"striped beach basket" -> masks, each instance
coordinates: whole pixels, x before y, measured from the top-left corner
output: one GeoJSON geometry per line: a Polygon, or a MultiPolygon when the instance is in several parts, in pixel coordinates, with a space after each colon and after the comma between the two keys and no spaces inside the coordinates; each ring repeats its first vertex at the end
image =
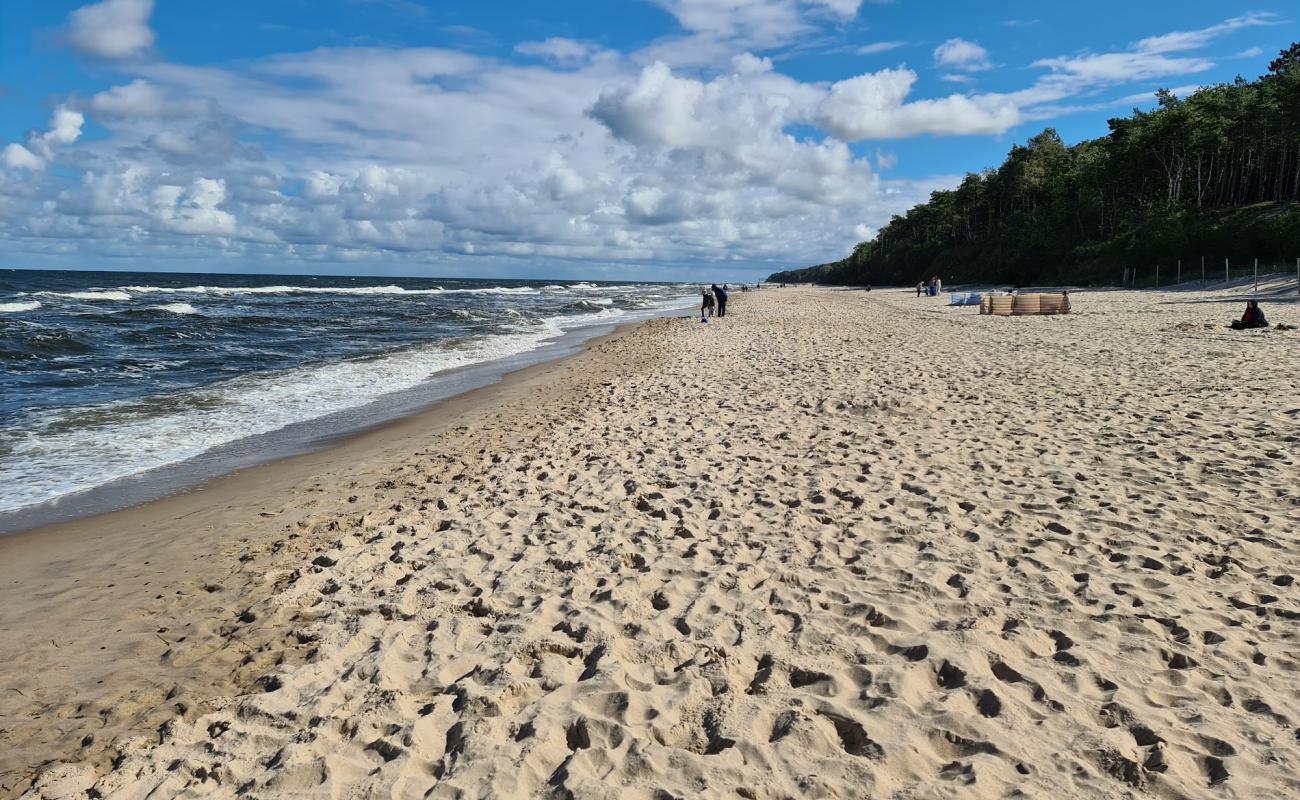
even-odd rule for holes
{"type": "Polygon", "coordinates": [[[1018,294],[1014,298],[1012,314],[1017,316],[1028,315],[1037,315],[1042,313],[1042,308],[1040,295],[1036,294],[1018,294]]]}
{"type": "Polygon", "coordinates": [[[1070,312],[1070,304],[1068,294],[1064,292],[1059,293],[1054,293],[1042,294],[1040,302],[1041,308],[1040,313],[1045,315],[1066,314],[1070,312]]]}

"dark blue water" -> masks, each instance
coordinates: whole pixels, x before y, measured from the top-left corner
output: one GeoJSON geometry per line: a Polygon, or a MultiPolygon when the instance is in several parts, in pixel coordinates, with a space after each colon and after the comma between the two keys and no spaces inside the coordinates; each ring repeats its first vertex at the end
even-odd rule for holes
{"type": "Polygon", "coordinates": [[[466,280],[19,271],[0,271],[0,511],[38,503],[192,457],[229,442],[367,403],[425,382],[450,369],[525,353],[577,326],[634,319],[682,303],[692,290],[683,286],[503,280],[466,280]]]}

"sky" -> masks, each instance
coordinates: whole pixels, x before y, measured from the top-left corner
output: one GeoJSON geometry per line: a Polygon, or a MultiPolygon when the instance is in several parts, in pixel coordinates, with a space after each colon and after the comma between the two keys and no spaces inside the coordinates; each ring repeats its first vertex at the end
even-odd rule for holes
{"type": "Polygon", "coordinates": [[[1276,1],[1245,6],[1208,0],[1079,3],[832,0],[476,0],[222,0],[105,0],[96,3],[0,0],[0,267],[374,275],[740,281],[842,257],[898,214],[972,172],[999,165],[1010,147],[1051,126],[1069,143],[1106,134],[1107,119],[1152,106],[1158,87],[1184,95],[1200,86],[1260,75],[1294,35],[1294,6],[1276,1]]]}

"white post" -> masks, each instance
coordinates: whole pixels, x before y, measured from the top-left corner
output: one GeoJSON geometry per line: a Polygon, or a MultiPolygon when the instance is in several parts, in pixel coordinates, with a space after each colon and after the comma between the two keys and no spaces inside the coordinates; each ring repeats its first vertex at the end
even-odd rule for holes
{"type": "Polygon", "coordinates": [[[1258,292],[1258,258],[1254,258],[1254,291],[1256,295],[1258,292]]]}
{"type": "Polygon", "coordinates": [[[1229,259],[1225,258],[1225,289],[1230,281],[1229,268],[1229,259]]]}

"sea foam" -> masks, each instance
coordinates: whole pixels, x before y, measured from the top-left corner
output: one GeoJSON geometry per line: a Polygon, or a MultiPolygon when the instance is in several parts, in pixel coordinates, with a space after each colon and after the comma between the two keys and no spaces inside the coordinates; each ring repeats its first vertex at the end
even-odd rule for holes
{"type": "Polygon", "coordinates": [[[0,303],[0,313],[17,313],[35,310],[41,307],[42,304],[38,301],[25,301],[21,302],[0,303]]]}

